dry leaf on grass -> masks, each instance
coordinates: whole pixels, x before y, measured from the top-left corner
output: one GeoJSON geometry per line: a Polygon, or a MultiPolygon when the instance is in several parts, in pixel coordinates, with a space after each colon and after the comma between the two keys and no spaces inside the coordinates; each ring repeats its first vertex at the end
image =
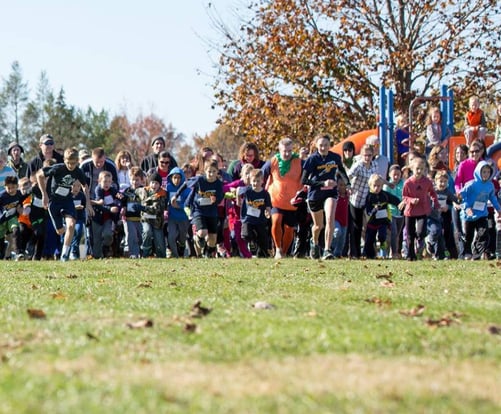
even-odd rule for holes
{"type": "Polygon", "coordinates": [[[152,283],[153,283],[150,279],[149,281],[145,281],[140,283],[135,287],[139,288],[150,288],[152,287],[152,283]]]}
{"type": "Polygon", "coordinates": [[[490,325],[488,329],[489,333],[493,335],[501,335],[501,327],[496,326],[494,325],[490,325]]]}
{"type": "Polygon", "coordinates": [[[460,318],[465,315],[461,313],[457,312],[453,312],[448,314],[443,315],[440,319],[436,319],[436,320],[429,318],[426,320],[426,324],[431,327],[447,327],[453,324],[453,323],[457,323],[460,324],[461,322],[460,318]]]}
{"type": "Polygon", "coordinates": [[[186,322],[184,325],[184,331],[189,333],[193,333],[196,332],[197,328],[197,325],[194,323],[186,322]]]}
{"type": "Polygon", "coordinates": [[[416,306],[416,307],[409,310],[400,310],[399,313],[405,316],[415,317],[418,316],[422,316],[423,312],[424,314],[425,306],[421,304],[420,304],[416,306]]]}
{"type": "Polygon", "coordinates": [[[371,298],[365,299],[365,302],[372,303],[378,305],[378,306],[391,305],[391,300],[389,299],[383,299],[375,297],[373,298],[371,298]]]}
{"type": "Polygon", "coordinates": [[[379,279],[383,278],[384,279],[392,281],[391,280],[391,279],[393,275],[393,273],[391,272],[386,273],[388,274],[382,274],[376,275],[376,278],[379,279]]]}
{"type": "Polygon", "coordinates": [[[387,279],[389,280],[385,280],[380,283],[380,286],[387,288],[391,288],[395,287],[395,283],[391,280],[387,279]]]}
{"type": "Polygon", "coordinates": [[[45,319],[46,317],[46,315],[44,311],[40,309],[27,309],[27,312],[30,318],[35,319],[45,319]]]}
{"type": "Polygon", "coordinates": [[[92,340],[99,341],[99,338],[93,334],[89,332],[87,332],[86,335],[88,339],[92,340]]]}
{"type": "Polygon", "coordinates": [[[201,304],[201,300],[197,300],[194,304],[191,309],[190,317],[199,318],[203,317],[207,315],[211,312],[212,309],[204,307],[201,304]]]}
{"type": "Polygon", "coordinates": [[[149,319],[144,319],[134,322],[130,322],[125,325],[131,329],[135,329],[148,328],[153,327],[153,320],[149,319]]]}
{"type": "Polygon", "coordinates": [[[56,300],[64,300],[68,297],[60,291],[58,291],[56,292],[51,293],[51,297],[56,300]]]}
{"type": "Polygon", "coordinates": [[[75,274],[70,274],[65,277],[69,279],[75,279],[79,277],[75,274]]]}

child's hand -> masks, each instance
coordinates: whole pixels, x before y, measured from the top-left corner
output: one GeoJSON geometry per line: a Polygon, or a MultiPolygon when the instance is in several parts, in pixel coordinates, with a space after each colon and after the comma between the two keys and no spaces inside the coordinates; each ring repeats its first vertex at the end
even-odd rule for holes
{"type": "Polygon", "coordinates": [[[84,205],[80,204],[74,207],[76,208],[74,209],[78,210],[82,210],[86,207],[84,205]]]}
{"type": "Polygon", "coordinates": [[[212,204],[216,203],[216,197],[215,195],[211,195],[210,198],[212,204]]]}
{"type": "Polygon", "coordinates": [[[419,198],[414,198],[411,203],[413,205],[417,205],[419,202],[419,198]]]}
{"type": "Polygon", "coordinates": [[[467,208],[465,211],[467,216],[470,217],[474,215],[472,214],[474,214],[472,209],[471,208],[467,208]]]}
{"type": "Polygon", "coordinates": [[[448,211],[448,206],[444,206],[440,207],[439,211],[441,212],[445,212],[444,213],[448,211]]]}
{"type": "Polygon", "coordinates": [[[175,208],[179,208],[178,201],[177,203],[177,199],[174,195],[171,199],[171,205],[175,208]]]}
{"type": "Polygon", "coordinates": [[[113,206],[113,208],[112,206],[110,210],[111,212],[111,213],[115,214],[119,212],[119,208],[117,206],[113,206]]]}

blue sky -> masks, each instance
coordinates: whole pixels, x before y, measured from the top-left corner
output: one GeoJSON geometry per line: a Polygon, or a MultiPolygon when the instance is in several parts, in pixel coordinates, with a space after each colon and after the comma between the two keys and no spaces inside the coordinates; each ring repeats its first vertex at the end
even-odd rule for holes
{"type": "MultiPolygon", "coordinates": [[[[214,72],[208,52],[209,47],[202,39],[217,40],[219,35],[214,29],[205,9],[210,0],[147,0],[142,1],[120,0],[0,0],[2,23],[0,27],[0,77],[5,78],[10,74],[12,61],[19,61],[25,78],[33,92],[42,69],[46,71],[51,85],[55,92],[64,87],[68,103],[84,108],[90,105],[94,110],[106,109],[113,115],[124,111],[133,118],[139,113],[147,114],[154,112],[189,138],[195,133],[202,135],[214,129],[219,110],[211,110],[212,99],[211,76],[214,72]]],[[[236,0],[211,0],[211,4],[223,15],[230,15],[236,0]]]]}

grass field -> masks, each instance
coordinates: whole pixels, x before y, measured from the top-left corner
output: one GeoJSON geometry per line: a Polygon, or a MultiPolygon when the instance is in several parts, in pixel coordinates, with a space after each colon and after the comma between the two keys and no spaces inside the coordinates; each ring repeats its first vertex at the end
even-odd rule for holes
{"type": "Polygon", "coordinates": [[[340,412],[377,413],[399,412],[438,413],[497,413],[501,411],[501,262],[407,262],[375,261],[243,260],[120,260],[73,262],[3,262],[0,278],[0,413],[336,413],[340,412]]]}

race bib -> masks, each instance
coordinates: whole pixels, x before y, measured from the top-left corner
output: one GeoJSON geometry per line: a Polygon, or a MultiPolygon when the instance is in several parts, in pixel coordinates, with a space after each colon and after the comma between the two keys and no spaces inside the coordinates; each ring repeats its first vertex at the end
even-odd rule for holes
{"type": "Polygon", "coordinates": [[[114,203],[114,198],[112,197],[114,196],[108,195],[104,197],[104,204],[106,205],[110,205],[114,203]]]}
{"type": "Polygon", "coordinates": [[[378,210],[376,213],[376,219],[383,219],[388,217],[388,213],[386,209],[382,209],[384,210],[378,210]]]}
{"type": "Polygon", "coordinates": [[[34,197],[32,201],[32,205],[39,208],[43,208],[43,203],[42,199],[34,197]]]}
{"type": "Polygon", "coordinates": [[[6,216],[9,217],[14,216],[16,212],[16,208],[14,207],[15,208],[11,208],[6,211],[6,216]]]}
{"type": "Polygon", "coordinates": [[[200,198],[199,201],[199,205],[202,206],[208,206],[212,204],[212,202],[210,198],[200,198]]]}
{"type": "Polygon", "coordinates": [[[439,199],[439,203],[440,207],[446,207],[447,205],[447,199],[439,199]]]}
{"type": "Polygon", "coordinates": [[[74,206],[76,207],[81,205],[81,200],[73,200],[74,206]]]}
{"type": "Polygon", "coordinates": [[[485,208],[486,204],[485,202],[475,201],[473,205],[473,209],[476,210],[483,211],[485,208]]]}
{"type": "Polygon", "coordinates": [[[130,212],[134,212],[134,208],[132,207],[137,203],[129,202],[127,204],[127,211],[130,212]]]}
{"type": "Polygon", "coordinates": [[[70,188],[58,186],[54,193],[60,196],[64,197],[68,196],[70,192],[70,188]]]}
{"type": "Polygon", "coordinates": [[[144,215],[143,213],[143,218],[148,219],[156,219],[156,215],[154,214],[145,213],[144,215]]]}
{"type": "Polygon", "coordinates": [[[261,214],[261,210],[257,208],[250,206],[248,206],[247,209],[247,214],[250,216],[254,217],[259,218],[261,214]]]}

